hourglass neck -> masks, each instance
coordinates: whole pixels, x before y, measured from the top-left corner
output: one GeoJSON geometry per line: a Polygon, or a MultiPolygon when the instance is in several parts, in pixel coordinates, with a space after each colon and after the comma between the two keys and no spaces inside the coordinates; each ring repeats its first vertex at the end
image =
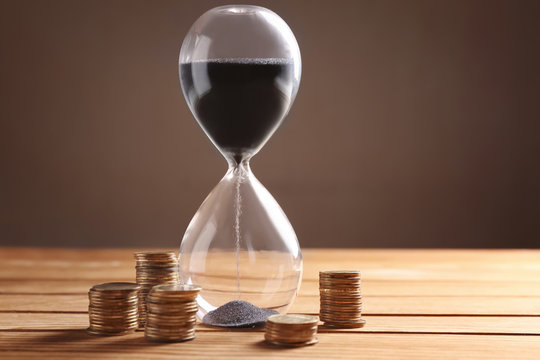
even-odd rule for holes
{"type": "Polygon", "coordinates": [[[237,169],[250,170],[250,161],[254,153],[248,152],[237,153],[229,152],[222,152],[228,164],[229,170],[233,169],[237,169]]]}
{"type": "Polygon", "coordinates": [[[250,165],[250,158],[245,158],[239,161],[237,161],[233,158],[227,158],[229,169],[229,171],[241,170],[251,172],[250,165]]]}

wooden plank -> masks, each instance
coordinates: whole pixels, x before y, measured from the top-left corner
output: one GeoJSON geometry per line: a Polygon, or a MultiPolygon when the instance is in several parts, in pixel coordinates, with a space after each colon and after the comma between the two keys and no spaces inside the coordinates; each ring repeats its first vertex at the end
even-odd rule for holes
{"type": "MultiPolygon", "coordinates": [[[[434,296],[410,297],[406,296],[388,297],[371,296],[363,298],[363,314],[370,314],[447,315],[523,315],[540,316],[540,297],[485,297],[481,296],[475,297],[446,297],[434,296]]],[[[0,299],[0,311],[35,312],[86,312],[88,305],[88,299],[86,294],[74,295],[21,295],[1,294],[0,299]]],[[[317,314],[319,310],[319,300],[317,296],[299,296],[293,304],[289,312],[317,314]]]]}
{"type": "MultiPolygon", "coordinates": [[[[444,268],[440,265],[434,265],[430,268],[417,266],[371,267],[365,264],[341,262],[335,262],[323,266],[316,264],[305,264],[304,269],[303,279],[309,281],[318,281],[318,270],[329,269],[357,269],[361,271],[363,280],[372,281],[393,281],[472,282],[530,282],[540,286],[540,269],[535,269],[533,264],[519,268],[493,267],[444,268]]],[[[80,280],[109,281],[127,280],[134,281],[135,277],[134,264],[116,261],[106,262],[83,262],[76,264],[68,262],[44,263],[37,263],[25,265],[14,261],[3,265],[0,269],[0,280],[80,280]]]]}
{"type": "MultiPolygon", "coordinates": [[[[471,297],[467,297],[421,296],[417,297],[403,296],[392,296],[388,297],[380,296],[363,297],[362,312],[365,314],[397,314],[420,315],[532,315],[536,316],[540,315],[540,298],[536,297],[514,297],[510,296],[488,297],[483,296],[471,297]]],[[[304,296],[298,298],[293,304],[289,311],[293,312],[314,314],[319,312],[319,300],[317,296],[304,296]]]]}
{"type": "Polygon", "coordinates": [[[89,261],[126,261],[124,262],[134,261],[133,253],[136,251],[148,250],[157,251],[155,250],[177,251],[178,249],[125,249],[93,249],[53,248],[22,247],[2,247],[0,250],[0,260],[16,260],[18,259],[30,262],[49,261],[49,260],[58,261],[82,262],[89,261]]]}
{"type": "MultiPolygon", "coordinates": [[[[363,279],[362,284],[362,292],[364,296],[540,296],[540,278],[538,282],[502,281],[492,281],[488,282],[480,281],[440,281],[436,282],[430,281],[403,280],[399,281],[386,281],[363,279]]],[[[0,294],[84,294],[95,284],[108,281],[111,279],[63,280],[5,280],[0,280],[0,294]]],[[[299,294],[303,296],[315,296],[319,293],[318,281],[312,280],[303,280],[299,294]]],[[[125,279],[117,278],[116,281],[133,281],[133,279],[125,279]]]]}
{"type": "Polygon", "coordinates": [[[0,313],[0,330],[4,331],[7,330],[58,330],[81,329],[88,327],[89,319],[88,314],[82,313],[76,314],[54,313],[0,313]]]}
{"type": "Polygon", "coordinates": [[[135,281],[135,266],[134,262],[125,262],[113,260],[109,261],[67,261],[45,260],[39,261],[7,260],[0,268],[0,279],[10,280],[10,281],[31,279],[36,280],[93,280],[98,279],[104,281],[109,281],[124,280],[135,281]]]}
{"type": "MultiPolygon", "coordinates": [[[[97,280],[90,279],[82,280],[37,280],[30,279],[26,280],[0,280],[0,294],[86,294],[92,286],[98,283],[108,281],[107,279],[97,280]]],[[[118,279],[118,281],[127,281],[131,279],[118,279]]]]}
{"type": "MultiPolygon", "coordinates": [[[[392,264],[401,263],[416,263],[420,260],[424,263],[449,263],[476,264],[513,263],[517,264],[528,263],[538,263],[540,256],[540,250],[502,249],[328,249],[317,249],[303,248],[302,253],[305,261],[310,262],[358,261],[364,263],[392,264]]],[[[133,261],[133,252],[144,250],[160,250],[155,248],[145,249],[77,249],[55,248],[17,247],[1,247],[0,252],[0,260],[23,259],[29,261],[39,261],[46,259],[77,261],[133,261]]],[[[177,251],[177,248],[161,250],[177,251]]]]}
{"type": "Polygon", "coordinates": [[[529,270],[525,267],[518,269],[508,269],[495,267],[487,268],[474,267],[457,269],[448,268],[444,269],[439,266],[434,266],[431,268],[424,268],[420,269],[413,266],[371,268],[363,267],[358,264],[348,263],[328,263],[328,266],[323,267],[315,264],[309,265],[304,268],[304,275],[306,279],[318,280],[318,271],[322,269],[357,269],[361,271],[363,279],[385,281],[429,281],[436,282],[441,281],[480,282],[503,281],[510,282],[515,281],[538,282],[540,271],[536,270],[529,270]]]}
{"type": "MultiPolygon", "coordinates": [[[[335,332],[418,333],[475,334],[511,334],[540,335],[540,317],[477,317],[471,316],[463,317],[457,316],[453,317],[419,316],[367,316],[362,317],[368,322],[364,328],[356,329],[328,329],[321,325],[318,331],[322,333],[335,332]]],[[[0,313],[0,331],[19,330],[64,330],[85,329],[88,325],[88,314],[44,313],[0,313]]],[[[219,328],[212,328],[201,324],[196,331],[225,331],[219,328]]],[[[259,329],[262,333],[265,329],[259,329]]]]}
{"type": "MultiPolygon", "coordinates": [[[[361,288],[363,296],[474,296],[540,296],[540,282],[532,281],[525,282],[513,281],[447,281],[401,280],[397,281],[391,280],[372,280],[363,278],[361,288]]],[[[318,281],[303,281],[299,293],[303,296],[315,296],[319,294],[319,286],[318,281]]]]}
{"type": "MultiPolygon", "coordinates": [[[[306,249],[304,253],[304,280],[317,280],[319,270],[351,268],[362,270],[363,278],[367,280],[385,280],[396,281],[405,280],[446,281],[473,281],[498,282],[503,281],[540,282],[540,250],[354,250],[306,249]]],[[[10,280],[19,279],[92,279],[109,280],[134,278],[134,261],[132,257],[132,250],[88,250],[12,249],[2,249],[0,258],[5,258],[0,269],[0,279],[10,280]]]]}
{"type": "Polygon", "coordinates": [[[64,331],[24,332],[0,332],[0,357],[4,359],[37,358],[41,359],[48,358],[63,359],[67,358],[90,359],[98,357],[102,359],[207,359],[211,357],[222,359],[332,359],[337,357],[347,359],[468,359],[472,358],[491,359],[537,359],[540,353],[540,342],[538,336],[448,335],[432,334],[378,334],[324,333],[318,335],[319,343],[313,346],[297,348],[278,348],[263,343],[263,334],[259,332],[198,332],[195,340],[182,343],[159,344],[147,342],[141,332],[119,337],[91,337],[81,330],[64,331]]]}

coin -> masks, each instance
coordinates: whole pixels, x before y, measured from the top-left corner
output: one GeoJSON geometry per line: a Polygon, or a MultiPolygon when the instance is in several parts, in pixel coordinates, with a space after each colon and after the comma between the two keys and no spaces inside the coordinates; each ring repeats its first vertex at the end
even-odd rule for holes
{"type": "Polygon", "coordinates": [[[299,347],[312,345],[318,343],[318,338],[314,338],[310,340],[309,341],[297,343],[285,342],[281,342],[270,339],[266,339],[267,342],[273,345],[279,346],[282,347],[299,347]]]}
{"type": "Polygon", "coordinates": [[[167,305],[166,307],[167,313],[184,312],[194,310],[198,310],[197,304],[192,300],[188,302],[184,302],[176,304],[171,301],[167,302],[157,302],[151,301],[147,297],[147,309],[151,308],[153,312],[159,313],[165,306],[163,305],[167,305]]]}
{"type": "Polygon", "coordinates": [[[319,319],[317,317],[306,315],[296,314],[278,315],[269,316],[266,323],[265,340],[269,343],[280,346],[304,346],[313,344],[317,342],[316,336],[319,319]]]}
{"type": "Polygon", "coordinates": [[[103,292],[109,294],[114,293],[118,293],[122,294],[126,292],[135,292],[140,290],[140,286],[136,284],[128,282],[110,282],[106,283],[102,283],[94,286],[89,290],[102,293],[103,292]]]}
{"type": "Polygon", "coordinates": [[[135,252],[134,256],[136,260],[136,281],[141,287],[139,294],[139,299],[140,327],[144,326],[146,313],[147,311],[146,306],[147,296],[152,288],[156,285],[165,284],[169,284],[173,285],[178,283],[179,279],[178,272],[178,257],[174,251],[143,251],[139,252],[135,252]]]}
{"type": "Polygon", "coordinates": [[[320,277],[321,276],[336,277],[360,277],[361,273],[357,270],[324,270],[319,272],[320,277]]]}
{"type": "Polygon", "coordinates": [[[313,316],[308,315],[296,314],[288,314],[286,315],[272,315],[267,319],[267,323],[271,324],[278,324],[299,325],[303,326],[306,325],[312,325],[318,323],[318,318],[313,316]]]}
{"type": "Polygon", "coordinates": [[[147,300],[145,334],[146,339],[150,341],[166,342],[183,341],[192,340],[195,336],[195,327],[197,320],[196,314],[198,310],[198,306],[195,299],[202,287],[195,285],[171,284],[169,285],[156,285],[148,293],[147,300]]]}
{"type": "Polygon", "coordinates": [[[187,296],[192,295],[197,295],[202,288],[200,286],[189,284],[175,284],[173,285],[167,285],[155,286],[152,290],[153,293],[160,296],[169,296],[174,297],[177,295],[187,296]]]}
{"type": "Polygon", "coordinates": [[[113,282],[94,285],[88,292],[89,304],[88,310],[89,324],[88,333],[94,335],[101,335],[105,336],[123,334],[133,331],[138,327],[138,293],[141,287],[135,283],[119,282],[113,282]]]}
{"type": "Polygon", "coordinates": [[[353,270],[332,270],[328,271],[319,271],[320,315],[320,319],[326,326],[340,328],[338,327],[346,328],[361,327],[366,323],[361,318],[362,303],[361,286],[361,276],[359,271],[353,270]]]}
{"type": "Polygon", "coordinates": [[[130,329],[131,330],[117,331],[101,331],[93,330],[93,329],[89,327],[86,331],[87,333],[91,335],[102,336],[114,336],[130,334],[135,332],[136,328],[130,329]]]}
{"type": "Polygon", "coordinates": [[[355,322],[349,322],[343,321],[336,323],[329,322],[325,322],[324,325],[325,327],[334,328],[359,328],[363,327],[366,323],[366,321],[364,320],[359,320],[355,322]]]}

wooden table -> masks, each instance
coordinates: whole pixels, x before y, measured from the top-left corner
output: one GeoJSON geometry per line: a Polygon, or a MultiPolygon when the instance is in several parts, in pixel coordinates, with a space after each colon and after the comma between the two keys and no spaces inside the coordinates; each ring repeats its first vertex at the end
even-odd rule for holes
{"type": "Polygon", "coordinates": [[[84,250],[17,248],[0,248],[0,359],[20,358],[181,359],[295,358],[304,359],[481,359],[540,359],[540,250],[345,250],[304,249],[304,275],[301,291],[290,312],[318,314],[318,271],[322,269],[360,269],[363,277],[364,314],[367,324],[363,329],[343,330],[319,329],[319,344],[303,348],[283,349],[265,345],[262,330],[227,330],[198,327],[195,340],[183,343],[158,344],[145,341],[143,332],[117,337],[92,337],[84,332],[88,325],[87,306],[87,291],[94,284],[107,281],[134,281],[134,262],[131,250],[84,250]]]}

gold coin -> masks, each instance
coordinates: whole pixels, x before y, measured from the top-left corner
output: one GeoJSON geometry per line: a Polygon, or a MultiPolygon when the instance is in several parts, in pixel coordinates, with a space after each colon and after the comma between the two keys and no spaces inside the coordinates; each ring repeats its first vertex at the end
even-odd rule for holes
{"type": "Polygon", "coordinates": [[[95,330],[89,327],[86,331],[87,331],[87,333],[91,335],[102,336],[112,336],[123,335],[131,333],[134,333],[136,329],[123,330],[117,331],[103,331],[95,330]]]}
{"type": "Polygon", "coordinates": [[[146,302],[147,306],[150,306],[157,309],[158,308],[182,309],[187,309],[196,308],[197,304],[194,298],[190,298],[189,301],[183,301],[186,299],[182,298],[158,299],[152,296],[148,296],[146,302]]]}
{"type": "Polygon", "coordinates": [[[131,323],[119,324],[103,324],[99,323],[91,322],[90,327],[95,330],[102,331],[118,331],[127,330],[133,328],[137,328],[137,323],[135,322],[131,323]]]}
{"type": "Polygon", "coordinates": [[[114,292],[121,293],[138,291],[140,288],[140,286],[134,283],[126,282],[110,282],[106,283],[103,283],[93,286],[90,291],[103,292],[107,292],[111,293],[114,292]]]}
{"type": "Polygon", "coordinates": [[[180,284],[168,285],[163,285],[157,285],[152,288],[152,293],[156,296],[165,296],[180,295],[184,296],[195,295],[202,289],[199,285],[185,284],[180,284]]]}
{"type": "Polygon", "coordinates": [[[360,328],[364,326],[365,326],[366,322],[365,320],[359,320],[355,322],[351,321],[352,322],[324,322],[324,326],[326,327],[335,328],[360,328]]]}
{"type": "Polygon", "coordinates": [[[134,312],[136,313],[116,315],[107,314],[103,314],[89,313],[89,318],[92,319],[98,319],[106,321],[128,320],[134,319],[137,320],[139,316],[138,317],[138,312],[134,312]]]}
{"type": "Polygon", "coordinates": [[[342,321],[356,321],[361,320],[361,315],[359,314],[348,314],[326,313],[321,313],[320,316],[321,317],[321,321],[325,322],[342,321]]]}
{"type": "Polygon", "coordinates": [[[338,304],[340,303],[335,304],[321,303],[320,305],[320,309],[322,310],[337,311],[355,311],[362,308],[362,304],[338,304]]]}
{"type": "Polygon", "coordinates": [[[267,322],[276,324],[299,325],[309,325],[318,323],[318,318],[314,316],[298,314],[288,314],[284,315],[276,314],[271,316],[267,318],[267,322]]]}
{"type": "Polygon", "coordinates": [[[335,311],[329,311],[325,309],[321,309],[320,313],[321,319],[321,321],[325,321],[322,319],[325,317],[330,317],[338,319],[339,318],[344,318],[349,319],[354,317],[361,318],[361,311],[347,311],[347,312],[339,310],[335,311]]]}
{"type": "Polygon", "coordinates": [[[178,265],[169,263],[166,267],[160,266],[162,267],[147,267],[143,268],[139,267],[136,267],[136,276],[148,276],[164,274],[176,274],[178,271],[178,265]]]}
{"type": "Polygon", "coordinates": [[[340,292],[357,292],[361,291],[361,286],[357,284],[346,283],[332,286],[321,283],[319,283],[319,291],[340,292]]]}
{"type": "Polygon", "coordinates": [[[141,281],[148,281],[154,279],[166,279],[168,278],[173,279],[178,277],[178,273],[171,271],[155,271],[153,272],[147,272],[143,273],[139,272],[140,273],[136,274],[136,279],[140,280],[141,281]]]}
{"type": "Polygon", "coordinates": [[[136,329],[137,327],[137,323],[133,323],[122,325],[107,325],[103,324],[91,323],[90,326],[91,329],[97,331],[108,331],[112,332],[117,331],[123,331],[131,329],[136,329]]]}
{"type": "Polygon", "coordinates": [[[319,274],[320,311],[319,310],[320,319],[326,326],[330,327],[347,328],[362,327],[365,321],[361,319],[362,302],[361,287],[361,276],[359,271],[353,270],[338,270],[336,271],[320,271],[319,274]]]}
{"type": "Polygon", "coordinates": [[[113,301],[111,302],[118,301],[130,300],[137,297],[138,291],[127,293],[111,293],[103,292],[89,291],[88,295],[89,299],[93,299],[107,301],[113,301]]]}
{"type": "Polygon", "coordinates": [[[142,285],[141,286],[141,290],[144,290],[149,291],[153,286],[161,284],[174,284],[178,283],[178,277],[174,276],[175,277],[171,277],[159,276],[160,277],[155,277],[151,278],[149,277],[142,279],[137,278],[138,284],[142,285]]]}
{"type": "Polygon", "coordinates": [[[361,306],[363,302],[362,301],[361,299],[321,299],[320,302],[321,305],[330,306],[344,306],[342,307],[349,306],[361,306]]]}
{"type": "Polygon", "coordinates": [[[138,308],[138,305],[136,304],[129,306],[95,306],[97,305],[91,303],[88,308],[89,313],[90,312],[96,313],[111,314],[125,314],[129,313],[136,312],[138,308]]]}
{"type": "Polygon", "coordinates": [[[136,308],[134,311],[126,312],[109,312],[89,311],[89,315],[94,316],[115,318],[116,317],[123,317],[138,316],[138,312],[136,308]]]}
{"type": "Polygon", "coordinates": [[[267,334],[271,335],[274,338],[286,338],[304,339],[302,341],[309,339],[315,335],[317,331],[317,327],[313,327],[315,328],[310,328],[302,330],[293,329],[289,329],[275,328],[276,329],[268,328],[266,330],[267,334]]]}
{"type": "Polygon", "coordinates": [[[362,300],[360,299],[321,299],[320,304],[326,306],[340,306],[344,307],[351,306],[361,306],[362,304],[362,300]]]}
{"type": "Polygon", "coordinates": [[[167,316],[170,317],[189,316],[187,315],[192,316],[192,315],[197,313],[198,312],[198,308],[194,308],[185,310],[178,310],[174,309],[170,312],[168,308],[155,309],[157,308],[148,308],[146,311],[147,315],[149,313],[156,317],[162,316],[163,317],[167,316]]]}
{"type": "Polygon", "coordinates": [[[162,316],[151,313],[147,313],[146,316],[146,321],[154,321],[159,323],[163,323],[170,322],[176,323],[191,322],[196,320],[196,313],[187,314],[179,316],[162,316]]]}
{"type": "Polygon", "coordinates": [[[178,263],[176,260],[172,261],[170,260],[166,260],[168,261],[147,261],[143,262],[137,261],[135,268],[137,272],[138,271],[142,272],[151,271],[154,269],[159,271],[163,268],[174,270],[178,270],[178,263]]]}
{"type": "Polygon", "coordinates": [[[154,292],[150,292],[147,296],[147,301],[152,302],[156,304],[179,304],[177,305],[196,303],[195,299],[197,295],[195,294],[178,294],[170,293],[172,294],[161,293],[161,294],[154,292]]]}
{"type": "Polygon", "coordinates": [[[359,270],[321,270],[323,271],[319,271],[319,275],[324,276],[337,277],[341,277],[346,276],[344,277],[352,276],[359,277],[361,274],[359,270]]]}
{"type": "Polygon", "coordinates": [[[151,322],[147,322],[146,327],[150,333],[167,335],[168,334],[175,334],[186,333],[195,331],[195,323],[177,324],[156,324],[151,322]]]}
{"type": "Polygon", "coordinates": [[[274,345],[282,347],[299,347],[312,345],[318,343],[318,338],[314,338],[304,342],[298,343],[284,342],[276,341],[272,339],[266,339],[267,342],[274,345]]]}
{"type": "Polygon", "coordinates": [[[175,306],[180,307],[185,306],[189,306],[196,303],[196,295],[188,295],[186,296],[174,294],[163,296],[156,296],[155,293],[150,293],[147,297],[146,302],[153,304],[157,306],[171,306],[171,307],[175,306]]]}
{"type": "Polygon", "coordinates": [[[90,300],[89,305],[89,309],[101,310],[118,311],[127,311],[138,308],[139,304],[138,300],[131,302],[113,302],[115,303],[107,302],[103,302],[90,300]]]}
{"type": "Polygon", "coordinates": [[[362,297],[362,296],[360,292],[349,292],[337,291],[339,292],[333,291],[320,291],[320,296],[330,298],[348,298],[357,299],[362,297]]]}
{"type": "Polygon", "coordinates": [[[101,296],[98,294],[93,293],[89,293],[88,297],[90,301],[104,303],[109,303],[113,304],[118,303],[124,304],[122,303],[128,304],[134,302],[136,302],[138,298],[139,297],[137,293],[132,296],[126,297],[127,296],[121,297],[115,297],[101,296]]]}
{"type": "Polygon", "coordinates": [[[149,327],[159,329],[166,331],[169,327],[172,331],[181,327],[190,328],[194,328],[197,322],[196,318],[193,319],[188,319],[184,321],[174,321],[168,322],[152,320],[153,319],[147,319],[146,323],[146,327],[149,327]]]}
{"type": "Polygon", "coordinates": [[[308,315],[296,314],[288,314],[286,315],[272,315],[267,319],[265,337],[266,341],[273,344],[281,346],[303,346],[312,344],[317,342],[316,336],[319,319],[316,317],[308,315]]]}
{"type": "Polygon", "coordinates": [[[146,340],[154,342],[181,342],[191,340],[195,338],[195,334],[193,333],[188,334],[181,336],[169,337],[157,336],[145,332],[145,336],[146,340]]]}
{"type": "Polygon", "coordinates": [[[330,304],[330,305],[334,304],[341,305],[339,304],[345,305],[362,304],[362,298],[357,298],[337,297],[329,297],[321,296],[320,299],[320,303],[323,304],[330,304]]]}
{"type": "Polygon", "coordinates": [[[361,319],[361,314],[359,313],[354,313],[346,314],[338,313],[322,312],[320,315],[321,321],[326,322],[331,321],[329,322],[336,321],[356,321],[361,319]]]}
{"type": "Polygon", "coordinates": [[[154,337],[152,338],[169,339],[179,339],[191,337],[195,335],[195,329],[173,329],[164,331],[163,329],[158,329],[147,326],[145,329],[145,335],[154,337]]]}
{"type": "Polygon", "coordinates": [[[355,314],[360,314],[362,309],[360,306],[356,307],[345,308],[339,307],[335,307],[321,306],[320,309],[320,313],[323,314],[336,314],[337,317],[339,314],[343,314],[343,316],[349,316],[355,314]]]}
{"type": "Polygon", "coordinates": [[[331,274],[319,273],[319,279],[322,280],[327,280],[334,279],[338,281],[342,280],[346,280],[357,281],[361,280],[361,276],[356,274],[336,274],[338,273],[331,274]]]}
{"type": "Polygon", "coordinates": [[[106,321],[91,320],[89,323],[91,328],[96,328],[117,329],[124,329],[128,328],[137,327],[138,323],[137,319],[135,319],[131,321],[124,321],[122,322],[118,321],[114,322],[106,321]]]}
{"type": "Polygon", "coordinates": [[[166,251],[142,251],[134,252],[135,259],[136,258],[149,258],[170,257],[175,257],[177,256],[175,251],[168,250],[166,251]]]}

